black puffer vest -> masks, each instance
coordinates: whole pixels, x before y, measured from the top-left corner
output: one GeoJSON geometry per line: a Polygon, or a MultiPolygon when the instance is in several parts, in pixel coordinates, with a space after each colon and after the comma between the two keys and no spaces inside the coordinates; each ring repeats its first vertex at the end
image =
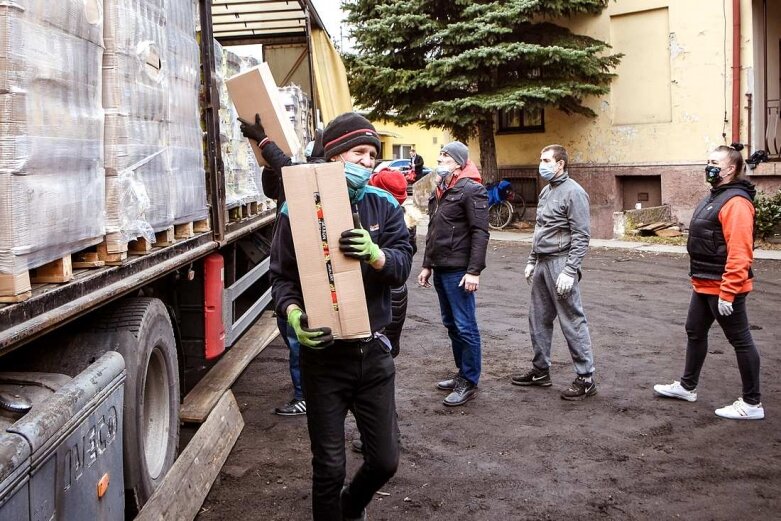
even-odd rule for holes
{"type": "MultiPolygon", "coordinates": [[[[733,197],[743,197],[750,201],[754,199],[755,191],[752,184],[744,180],[740,180],[735,182],[712,189],[710,195],[702,200],[695,210],[690,224],[687,248],[690,258],[690,276],[695,278],[711,280],[720,280],[725,270],[727,258],[727,249],[726,242],[718,215],[724,204],[733,197]]],[[[749,269],[749,278],[753,278],[753,272],[749,269]]]]}

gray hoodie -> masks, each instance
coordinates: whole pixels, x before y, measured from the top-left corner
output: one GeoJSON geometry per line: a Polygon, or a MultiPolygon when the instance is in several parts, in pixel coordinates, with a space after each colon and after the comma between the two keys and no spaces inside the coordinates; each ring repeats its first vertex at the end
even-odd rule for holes
{"type": "Polygon", "coordinates": [[[563,272],[572,277],[577,276],[588,248],[590,237],[590,215],[589,198],[585,190],[566,173],[552,181],[540,192],[532,249],[528,260],[529,264],[536,264],[538,257],[552,255],[567,255],[567,261],[563,272]]]}

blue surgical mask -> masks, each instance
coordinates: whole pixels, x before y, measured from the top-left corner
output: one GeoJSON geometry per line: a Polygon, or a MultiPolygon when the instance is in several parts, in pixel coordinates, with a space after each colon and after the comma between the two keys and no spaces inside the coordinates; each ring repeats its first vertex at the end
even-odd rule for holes
{"type": "Polygon", "coordinates": [[[350,199],[351,203],[355,203],[359,200],[367,185],[371,175],[372,171],[357,164],[349,162],[344,162],[345,175],[347,183],[349,199],[350,199]]]}
{"type": "Polygon", "coordinates": [[[550,181],[555,176],[557,172],[555,163],[549,163],[541,162],[539,165],[538,170],[541,177],[547,181],[550,181]]]}
{"type": "Polygon", "coordinates": [[[438,166],[435,171],[438,176],[443,179],[448,176],[451,172],[450,171],[447,167],[442,166],[438,166]]]}
{"type": "Polygon", "coordinates": [[[370,178],[372,171],[354,163],[346,162],[344,165],[346,179],[348,187],[357,190],[364,188],[367,184],[370,178]]]}

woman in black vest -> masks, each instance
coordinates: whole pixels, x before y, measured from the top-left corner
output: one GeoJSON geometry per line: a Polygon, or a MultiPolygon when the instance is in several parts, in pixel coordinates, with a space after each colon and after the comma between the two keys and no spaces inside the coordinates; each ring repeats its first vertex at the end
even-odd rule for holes
{"type": "Polygon", "coordinates": [[[750,332],[746,309],[746,297],[753,288],[751,267],[753,260],[754,186],[744,178],[744,161],[740,152],[742,144],[717,147],[709,156],[705,172],[707,182],[713,187],[710,193],[695,209],[689,229],[687,248],[690,258],[690,273],[693,290],[686,323],[688,340],[684,373],[682,379],[671,384],[653,386],[657,395],[694,402],[697,398],[696,386],[708,351],[708,332],[714,321],[718,322],[736,353],[743,389],[742,396],[732,404],[716,410],[716,415],[730,419],[753,420],[765,418],[761,402],[759,381],[760,357],[750,332]]]}

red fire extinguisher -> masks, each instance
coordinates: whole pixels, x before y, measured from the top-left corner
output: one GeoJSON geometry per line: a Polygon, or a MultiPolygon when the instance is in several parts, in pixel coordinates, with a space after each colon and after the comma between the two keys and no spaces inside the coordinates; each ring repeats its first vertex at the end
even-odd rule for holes
{"type": "Polygon", "coordinates": [[[225,329],[223,321],[222,305],[224,286],[224,257],[218,253],[212,253],[204,259],[204,304],[205,360],[211,360],[220,356],[225,350],[225,329]]]}

